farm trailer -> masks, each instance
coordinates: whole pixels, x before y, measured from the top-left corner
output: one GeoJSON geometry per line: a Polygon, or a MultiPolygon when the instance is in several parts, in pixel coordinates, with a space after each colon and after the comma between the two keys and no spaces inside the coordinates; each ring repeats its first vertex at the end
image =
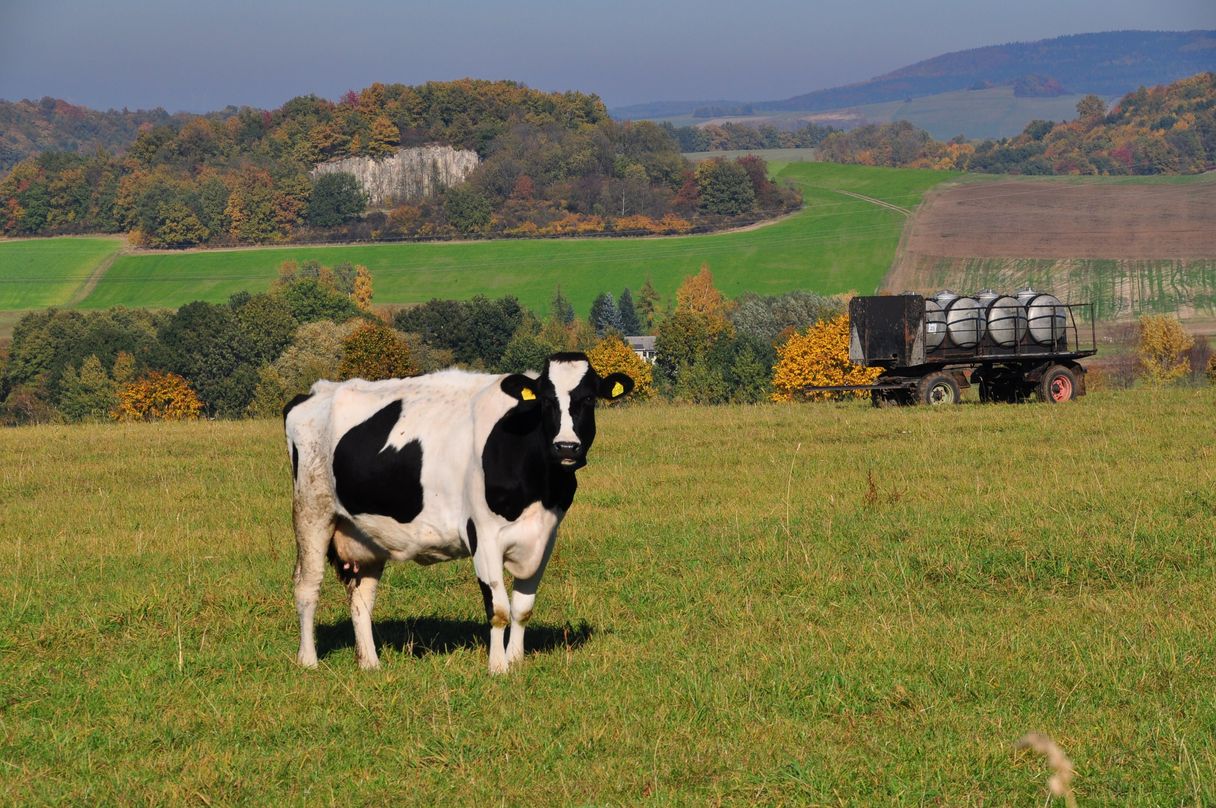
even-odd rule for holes
{"type": "Polygon", "coordinates": [[[1085,394],[1085,369],[1078,360],[1097,354],[1092,303],[1064,304],[1051,296],[1024,289],[1016,298],[985,291],[971,298],[944,292],[930,299],[917,294],[854,297],[850,302],[850,361],[883,370],[874,384],[813,388],[819,390],[870,390],[873,405],[925,403],[929,405],[959,403],[962,388],[977,385],[981,402],[1018,402],[1034,397],[1047,402],[1064,402],[1085,394]],[[1078,324],[1078,316],[1089,325],[1087,329],[1078,324]]]}

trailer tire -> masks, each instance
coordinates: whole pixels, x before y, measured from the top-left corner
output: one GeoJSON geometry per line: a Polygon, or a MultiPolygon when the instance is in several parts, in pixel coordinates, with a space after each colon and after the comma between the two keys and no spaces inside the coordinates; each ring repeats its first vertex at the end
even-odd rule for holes
{"type": "Polygon", "coordinates": [[[929,374],[921,379],[917,387],[917,401],[932,406],[959,403],[961,396],[959,384],[953,376],[946,373],[938,372],[929,374]]]}
{"type": "Polygon", "coordinates": [[[1077,396],[1078,382],[1076,373],[1068,367],[1061,365],[1054,365],[1044,372],[1037,386],[1037,395],[1040,401],[1051,403],[1060,403],[1073,400],[1077,396]]]}

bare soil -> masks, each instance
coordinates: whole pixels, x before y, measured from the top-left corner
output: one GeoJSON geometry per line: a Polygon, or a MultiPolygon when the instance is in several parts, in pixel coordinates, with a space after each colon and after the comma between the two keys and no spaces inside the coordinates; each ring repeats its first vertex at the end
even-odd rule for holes
{"type": "Polygon", "coordinates": [[[1216,258],[1216,181],[1176,185],[1118,185],[1103,183],[1067,183],[1011,180],[956,186],[928,195],[912,221],[905,246],[907,252],[946,257],[969,257],[1158,259],[1216,258]]]}

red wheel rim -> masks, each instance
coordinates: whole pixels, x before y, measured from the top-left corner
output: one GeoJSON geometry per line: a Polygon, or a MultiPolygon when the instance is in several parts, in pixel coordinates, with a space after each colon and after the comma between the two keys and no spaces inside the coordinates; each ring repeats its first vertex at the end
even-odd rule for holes
{"type": "Polygon", "coordinates": [[[1071,400],[1072,397],[1073,387],[1071,380],[1065,376],[1059,376],[1052,380],[1050,386],[1050,391],[1051,397],[1054,402],[1062,402],[1071,400]]]}

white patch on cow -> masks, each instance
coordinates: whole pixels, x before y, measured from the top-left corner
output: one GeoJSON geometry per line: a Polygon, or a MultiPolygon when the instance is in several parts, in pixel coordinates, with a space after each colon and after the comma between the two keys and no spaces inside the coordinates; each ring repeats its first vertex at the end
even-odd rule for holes
{"type": "MultiPolygon", "coordinates": [[[[553,443],[579,443],[580,439],[574,430],[573,420],[571,414],[571,392],[579,385],[590,369],[588,362],[582,360],[553,362],[549,365],[548,377],[554,388],[561,416],[559,429],[553,443]]],[[[573,466],[575,461],[562,461],[573,466]]]]}

